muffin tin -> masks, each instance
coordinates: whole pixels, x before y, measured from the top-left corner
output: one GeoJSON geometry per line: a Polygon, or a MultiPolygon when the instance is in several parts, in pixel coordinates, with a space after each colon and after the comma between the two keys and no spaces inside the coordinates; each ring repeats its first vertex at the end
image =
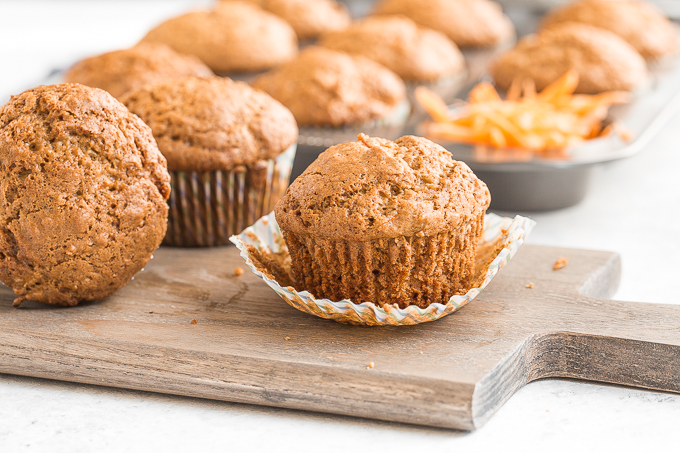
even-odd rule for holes
{"type": "MultiPolygon", "coordinates": [[[[628,105],[611,107],[608,121],[620,122],[632,135],[632,140],[626,142],[614,135],[593,140],[571,150],[568,158],[559,160],[535,158],[516,160],[516,153],[476,153],[473,146],[448,142],[440,142],[456,159],[466,162],[479,178],[486,182],[492,194],[491,209],[508,211],[540,211],[564,208],[576,204],[586,196],[594,166],[634,155],[646,147],[658,132],[680,109],[680,59],[676,57],[659,62],[651,67],[652,82],[634,95],[634,100],[628,105]]],[[[460,89],[446,102],[452,102],[456,99],[466,99],[469,91],[478,82],[488,79],[486,68],[495,55],[509,47],[511,42],[494,49],[462,50],[468,65],[467,79],[460,89]]],[[[306,136],[304,143],[299,143],[298,152],[290,180],[298,176],[328,145],[334,144],[330,137],[318,137],[315,141],[306,136]]],[[[515,8],[506,12],[514,22],[520,37],[533,31],[542,14],[533,12],[527,8],[515,8]]],[[[422,135],[421,123],[430,119],[419,106],[414,104],[411,115],[404,128],[392,137],[408,134],[422,135]]],[[[355,5],[350,1],[350,9],[355,5]]]]}

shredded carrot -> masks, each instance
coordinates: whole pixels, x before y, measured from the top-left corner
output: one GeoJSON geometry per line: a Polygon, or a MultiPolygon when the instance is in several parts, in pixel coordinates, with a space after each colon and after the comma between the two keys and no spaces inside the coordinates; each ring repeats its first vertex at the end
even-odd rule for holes
{"type": "Polygon", "coordinates": [[[586,140],[615,133],[625,140],[629,140],[631,135],[615,123],[604,127],[603,122],[610,106],[630,102],[630,93],[614,91],[591,95],[573,94],[579,82],[578,72],[569,71],[538,94],[532,79],[516,79],[511,85],[504,100],[489,82],[481,82],[471,90],[468,102],[462,107],[451,111],[440,97],[424,87],[418,87],[415,94],[418,101],[434,120],[426,128],[428,135],[448,140],[472,144],[487,145],[497,148],[520,148],[536,153],[546,153],[550,151],[560,151],[586,140]]]}

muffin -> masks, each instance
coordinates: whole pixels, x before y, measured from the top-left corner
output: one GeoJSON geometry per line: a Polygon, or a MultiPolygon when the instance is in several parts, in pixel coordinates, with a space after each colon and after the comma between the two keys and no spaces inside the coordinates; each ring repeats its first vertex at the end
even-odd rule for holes
{"type": "Polygon", "coordinates": [[[230,235],[237,233],[271,210],[285,191],[295,152],[297,129],[293,116],[286,108],[263,92],[253,89],[244,82],[236,82],[226,78],[200,78],[190,77],[147,85],[130,93],[123,99],[128,108],[150,126],[160,150],[167,159],[173,191],[169,201],[168,231],[163,244],[179,246],[210,246],[227,244],[230,235]]]}
{"type": "Polygon", "coordinates": [[[530,78],[534,80],[537,90],[541,90],[571,69],[579,73],[579,83],[575,92],[590,94],[613,90],[630,91],[641,87],[650,79],[644,59],[631,45],[610,31],[578,23],[564,23],[541,31],[537,34],[527,36],[521,39],[516,46],[494,60],[489,71],[500,89],[507,90],[515,78],[530,78]]]}
{"type": "Polygon", "coordinates": [[[406,94],[404,83],[396,74],[378,63],[359,55],[351,55],[321,47],[313,46],[305,49],[293,60],[253,80],[252,85],[268,93],[292,111],[299,126],[330,126],[334,127],[363,123],[388,117],[405,102],[406,94]]]}
{"type": "Polygon", "coordinates": [[[620,0],[581,0],[558,8],[546,15],[541,25],[544,29],[566,22],[576,22],[590,25],[609,30],[624,39],[631,45],[647,60],[653,60],[678,51],[678,33],[677,26],[667,19],[657,7],[649,3],[640,1],[620,0]]]}
{"type": "Polygon", "coordinates": [[[0,279],[18,295],[15,306],[27,299],[52,304],[73,306],[80,302],[105,298],[124,286],[149,260],[165,234],[170,186],[165,160],[159,151],[148,127],[107,92],[77,84],[62,84],[35,88],[13,97],[0,110],[0,279]]]}
{"type": "Polygon", "coordinates": [[[458,76],[464,71],[465,61],[457,46],[442,33],[418,25],[409,18],[401,16],[377,16],[363,19],[354,23],[346,30],[326,33],[319,41],[320,46],[352,54],[362,55],[381,64],[395,73],[405,81],[422,82],[432,82],[449,77],[458,76]]]}
{"type": "Polygon", "coordinates": [[[178,52],[197,56],[216,73],[223,74],[260,71],[268,69],[291,59],[297,54],[297,39],[294,31],[288,23],[276,16],[263,10],[256,5],[248,2],[228,1],[219,4],[215,11],[195,11],[167,20],[148,32],[141,42],[156,42],[166,44],[178,52]]]}
{"type": "Polygon", "coordinates": [[[311,40],[326,32],[344,29],[351,23],[351,16],[345,6],[333,0],[251,0],[260,5],[263,9],[276,15],[283,19],[291,25],[295,31],[299,40],[311,40]]]}
{"type": "Polygon", "coordinates": [[[115,97],[119,98],[130,90],[138,88],[147,83],[188,76],[208,77],[213,75],[212,71],[195,56],[179,54],[166,45],[158,43],[144,43],[128,49],[119,50],[84,59],[73,66],[67,71],[64,77],[65,82],[77,83],[106,90],[115,97]]]}
{"type": "Polygon", "coordinates": [[[445,149],[424,138],[405,136],[395,141],[373,138],[360,134],[357,141],[334,146],[325,151],[289,188],[285,196],[276,206],[275,215],[289,250],[297,289],[306,290],[315,296],[333,300],[350,299],[353,303],[372,302],[380,306],[395,304],[402,308],[411,305],[425,307],[432,303],[446,303],[452,295],[466,293],[472,283],[476,249],[482,233],[485,213],[490,201],[488,189],[464,163],[455,161],[445,149]]]}
{"type": "Polygon", "coordinates": [[[400,15],[407,16],[420,25],[437,30],[445,34],[460,47],[492,47],[511,40],[515,34],[514,26],[508,17],[503,14],[501,7],[497,3],[487,0],[430,0],[426,2],[419,0],[381,0],[374,9],[373,14],[378,15],[400,15]]]}

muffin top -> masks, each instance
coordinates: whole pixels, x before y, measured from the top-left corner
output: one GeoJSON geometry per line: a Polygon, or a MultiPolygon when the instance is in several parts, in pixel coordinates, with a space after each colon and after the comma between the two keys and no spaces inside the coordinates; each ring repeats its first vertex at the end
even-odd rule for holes
{"type": "Polygon", "coordinates": [[[580,77],[576,92],[592,94],[612,90],[632,90],[644,84],[649,77],[645,62],[638,52],[624,40],[610,31],[574,22],[557,25],[521,39],[515,47],[500,56],[491,64],[490,72],[497,86],[502,89],[507,89],[516,77],[533,79],[539,91],[571,69],[576,70],[580,77]]]}
{"type": "Polygon", "coordinates": [[[352,55],[320,47],[313,46],[305,49],[293,60],[255,79],[252,85],[265,91],[285,105],[292,112],[300,126],[337,126],[365,122],[369,120],[386,116],[394,110],[397,105],[405,100],[406,94],[404,83],[396,74],[378,63],[359,55],[352,55]]]}
{"type": "Polygon", "coordinates": [[[281,228],[299,234],[307,234],[333,240],[365,241],[383,238],[419,235],[430,236],[444,231],[455,230],[461,222],[477,217],[487,209],[490,201],[489,190],[464,163],[453,160],[452,155],[440,146],[424,138],[405,135],[393,142],[360,134],[357,141],[335,145],[324,152],[289,187],[284,198],[277,203],[274,214],[281,228]]]}
{"type": "Polygon", "coordinates": [[[315,39],[324,32],[344,29],[351,23],[351,17],[346,7],[334,0],[250,0],[260,5],[264,9],[282,18],[292,26],[296,33],[299,40],[315,39]]]}
{"type": "Polygon", "coordinates": [[[445,34],[460,47],[484,47],[493,46],[511,39],[515,33],[513,24],[508,17],[503,14],[501,7],[497,3],[487,0],[381,0],[374,9],[373,14],[380,15],[403,15],[410,18],[420,25],[437,30],[445,34]]]}
{"type": "Polygon", "coordinates": [[[22,297],[46,303],[74,305],[80,301],[98,299],[114,293],[144,266],[165,235],[170,187],[165,161],[158,149],[148,127],[107,92],[77,84],[62,84],[34,88],[12,98],[0,110],[0,262],[0,279],[22,297]]]}
{"type": "Polygon", "coordinates": [[[630,44],[646,59],[650,60],[678,51],[678,28],[659,11],[656,6],[646,2],[626,0],[581,0],[560,7],[546,15],[541,24],[544,29],[565,22],[577,22],[587,24],[608,30],[620,36],[630,44]]]}
{"type": "Polygon", "coordinates": [[[165,21],[147,33],[141,42],[160,42],[168,45],[178,52],[195,55],[217,73],[250,72],[264,70],[289,60],[297,54],[297,39],[294,31],[288,23],[276,16],[263,10],[256,5],[248,2],[234,1],[224,1],[219,4],[215,11],[195,11],[165,21]]]}
{"type": "Polygon", "coordinates": [[[64,77],[66,82],[80,83],[89,86],[104,89],[118,99],[129,90],[138,88],[147,83],[185,76],[198,76],[205,77],[213,75],[212,71],[195,56],[179,54],[166,45],[158,43],[143,43],[128,49],[119,50],[84,59],[70,68],[64,77]]]}
{"type": "Polygon", "coordinates": [[[380,63],[404,79],[412,81],[432,81],[462,72],[465,66],[464,58],[454,43],[445,34],[419,26],[409,18],[402,16],[374,16],[355,22],[348,29],[324,34],[320,40],[319,45],[336,50],[362,55],[380,63]]]}
{"type": "Polygon", "coordinates": [[[160,150],[167,159],[169,171],[201,171],[228,170],[240,165],[246,165],[277,156],[297,141],[297,127],[292,114],[285,107],[265,93],[252,88],[245,83],[217,77],[207,78],[188,77],[154,84],[150,84],[129,93],[123,100],[128,108],[150,126],[160,150]]]}

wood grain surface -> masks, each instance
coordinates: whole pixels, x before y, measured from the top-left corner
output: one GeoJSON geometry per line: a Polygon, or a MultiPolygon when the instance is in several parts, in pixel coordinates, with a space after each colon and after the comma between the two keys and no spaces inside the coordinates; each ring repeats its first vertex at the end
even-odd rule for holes
{"type": "Polygon", "coordinates": [[[145,270],[117,294],[105,300],[69,308],[57,308],[26,301],[20,308],[12,308],[13,293],[5,287],[0,292],[0,372],[78,382],[230,401],[325,412],[409,423],[470,430],[481,426],[518,389],[531,380],[548,377],[569,377],[680,393],[680,306],[604,300],[617,289],[621,259],[613,253],[525,245],[479,297],[459,311],[436,322],[406,327],[361,327],[344,325],[310,316],[291,308],[246,268],[234,247],[191,249],[160,248],[145,270]],[[566,267],[554,272],[552,264],[561,256],[570,258],[566,267]],[[245,269],[244,275],[234,276],[236,266],[245,269]]]}

